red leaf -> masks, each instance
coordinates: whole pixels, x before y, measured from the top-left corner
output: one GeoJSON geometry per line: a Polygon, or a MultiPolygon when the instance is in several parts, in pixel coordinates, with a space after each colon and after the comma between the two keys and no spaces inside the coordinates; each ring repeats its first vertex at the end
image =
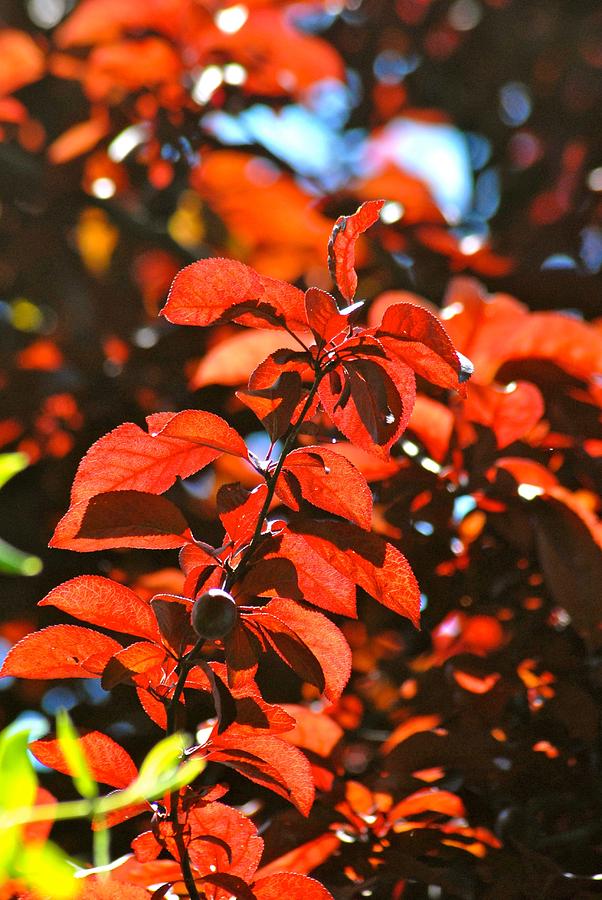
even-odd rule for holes
{"type": "MultiPolygon", "coordinates": [[[[26,846],[33,843],[40,842],[45,842],[48,838],[54,823],[50,818],[49,820],[41,822],[31,822],[24,826],[21,839],[26,846]]],[[[57,802],[56,797],[43,787],[38,786],[34,802],[34,806],[45,806],[53,804],[57,802]]]]}
{"type": "Polygon", "coordinates": [[[341,738],[344,732],[340,725],[323,712],[315,712],[305,707],[292,704],[286,704],[283,709],[294,717],[294,727],[283,735],[282,739],[294,745],[327,758],[341,738]]]}
{"type": "Polygon", "coordinates": [[[248,491],[242,487],[240,483],[223,485],[218,492],[217,499],[217,505],[220,519],[228,535],[234,543],[238,545],[247,543],[253,536],[257,523],[267,495],[267,485],[263,483],[253,490],[248,491]]]}
{"type": "Polygon", "coordinates": [[[356,445],[384,459],[388,459],[390,448],[403,432],[408,424],[415,399],[415,376],[410,368],[396,359],[377,358],[371,359],[365,358],[371,350],[384,356],[384,350],[377,341],[368,338],[346,342],[338,350],[346,353],[345,359],[321,381],[318,391],[321,403],[337,428],[356,445]]]}
{"type": "Polygon", "coordinates": [[[286,461],[276,487],[276,492],[281,499],[294,510],[299,510],[299,501],[301,496],[315,506],[354,522],[362,528],[369,531],[372,520],[372,495],[364,477],[352,464],[340,454],[321,446],[311,446],[295,450],[287,456],[286,461]],[[292,482],[289,476],[293,476],[292,482]]]}
{"type": "Polygon", "coordinates": [[[131,847],[138,862],[149,862],[157,859],[162,849],[162,845],[157,841],[152,831],[145,831],[136,836],[131,843],[131,847]]]}
{"type": "Polygon", "coordinates": [[[240,771],[253,781],[264,785],[292,802],[303,815],[308,815],[314,800],[314,789],[310,764],[306,758],[298,749],[271,735],[246,735],[240,747],[241,738],[236,736],[230,737],[227,732],[215,739],[209,754],[209,759],[220,762],[240,771]]]}
{"type": "Polygon", "coordinates": [[[414,816],[424,812],[436,812],[452,817],[463,817],[466,812],[463,802],[459,797],[449,791],[439,790],[435,788],[425,788],[407,797],[394,806],[387,815],[389,822],[393,823],[399,819],[414,816]]]}
{"type": "Polygon", "coordinates": [[[264,607],[264,611],[286,623],[303,641],[317,659],[323,671],[325,683],[324,693],[333,702],[340,697],[348,681],[351,670],[351,651],[342,633],[327,617],[315,610],[306,609],[293,601],[281,598],[275,598],[264,607]]]}
{"type": "Polygon", "coordinates": [[[145,679],[137,679],[140,686],[147,687],[151,681],[156,680],[161,681],[165,676],[166,651],[156,643],[142,642],[135,642],[117,653],[110,659],[102,674],[101,685],[106,690],[110,690],[118,684],[132,680],[138,675],[144,675],[145,679]],[[153,680],[150,674],[154,671],[159,678],[153,680]]]}
{"type": "Polygon", "coordinates": [[[0,676],[10,676],[32,679],[86,678],[98,677],[111,657],[122,648],[118,642],[108,636],[87,628],[69,625],[56,625],[28,634],[9,651],[0,670],[0,676]]]}
{"type": "Polygon", "coordinates": [[[235,333],[209,349],[200,360],[191,377],[190,388],[195,390],[210,384],[233,385],[246,384],[253,370],[263,361],[267,354],[288,348],[293,350],[299,347],[298,342],[293,337],[286,333],[271,331],[244,330],[235,333]]]}
{"type": "Polygon", "coordinates": [[[491,427],[495,434],[498,448],[502,449],[525,436],[537,423],[545,412],[545,404],[540,391],[536,386],[528,382],[521,381],[504,387],[490,386],[476,384],[470,385],[464,407],[465,416],[472,421],[491,427]]]}
{"type": "Polygon", "coordinates": [[[51,547],[83,552],[122,547],[132,548],[171,549],[179,548],[191,538],[186,521],[177,507],[164,497],[132,490],[122,490],[99,494],[72,505],[57,526],[50,542],[51,547]]]}
{"type": "MultiPolygon", "coordinates": [[[[131,757],[121,746],[108,736],[98,731],[90,731],[80,736],[80,745],[83,751],[94,779],[99,782],[120,789],[126,788],[137,776],[138,770],[131,757]]],[[[71,773],[60,748],[59,741],[55,739],[44,738],[30,743],[29,748],[39,761],[53,769],[67,775],[71,773]]]]}
{"type": "Polygon", "coordinates": [[[385,200],[373,200],[363,203],[352,216],[341,216],[336,220],[328,246],[328,258],[330,272],[342,295],[349,301],[353,299],[357,285],[357,275],[354,268],[355,260],[355,244],[360,234],[364,232],[378,220],[380,211],[384,204],[385,200]]]}
{"type": "Polygon", "coordinates": [[[317,553],[298,535],[285,530],[265,542],[262,556],[244,578],[241,587],[244,592],[260,595],[271,594],[305,601],[332,612],[352,617],[356,616],[356,595],[354,583],[345,572],[333,569],[324,558],[317,553]]]}
{"type": "Polygon", "coordinates": [[[448,407],[424,395],[418,394],[416,400],[408,426],[409,430],[414,432],[422,443],[432,458],[440,463],[444,460],[449,448],[450,441],[454,426],[454,415],[448,407]]]}
{"type": "Polygon", "coordinates": [[[348,523],[298,519],[291,521],[289,528],[331,566],[351,579],[379,602],[401,615],[406,616],[417,626],[419,622],[420,591],[414,575],[405,557],[391,544],[376,534],[367,533],[348,523]]]}
{"type": "Polygon", "coordinates": [[[192,628],[191,617],[192,601],[184,597],[167,594],[157,594],[151,601],[152,608],[157,620],[163,641],[168,648],[178,657],[185,653],[195,644],[198,637],[192,628]]]}
{"type": "Polygon", "coordinates": [[[312,840],[300,845],[293,850],[262,866],[258,873],[260,877],[256,883],[269,875],[280,873],[288,875],[292,873],[304,874],[312,871],[331,857],[333,853],[339,849],[341,843],[340,838],[330,831],[312,840]]]}
{"type": "Polygon", "coordinates": [[[332,295],[318,288],[310,288],[305,295],[305,304],[307,319],[318,344],[327,343],[343,331],[349,324],[349,319],[339,311],[336,301],[332,295]]]}
{"type": "Polygon", "coordinates": [[[209,413],[198,411],[186,411],[176,414],[163,414],[150,420],[153,434],[147,434],[135,424],[125,423],[98,440],[89,450],[80,463],[73,486],[71,499],[72,505],[100,493],[119,490],[130,490],[161,494],[171,487],[177,477],[185,478],[199,471],[224,451],[246,457],[246,449],[238,433],[219,417],[209,413]]]}
{"type": "Polygon", "coordinates": [[[273,442],[283,436],[289,427],[295,414],[306,394],[302,387],[302,381],[297,371],[286,371],[280,373],[274,383],[268,387],[257,389],[240,390],[236,392],[236,396],[254,412],[262,423],[273,442]]]}
{"type": "Polygon", "coordinates": [[[9,94],[25,85],[42,77],[45,69],[45,53],[32,37],[24,31],[9,28],[5,25],[0,36],[0,57],[2,61],[2,69],[0,73],[0,95],[9,94]]]}
{"type": "Polygon", "coordinates": [[[161,730],[165,731],[167,724],[167,717],[164,703],[147,690],[142,688],[137,688],[136,693],[143,710],[148,716],[161,730]]]}
{"type": "Polygon", "coordinates": [[[260,879],[254,883],[253,888],[257,900],[281,900],[285,897],[289,900],[333,900],[332,895],[324,886],[314,879],[300,874],[286,873],[276,873],[260,879]]]}
{"type": "MultiPolygon", "coordinates": [[[[236,900],[256,900],[255,894],[246,882],[238,877],[222,873],[207,875],[202,879],[203,889],[203,896],[209,897],[213,897],[217,896],[212,889],[215,886],[227,892],[227,897],[236,900]],[[210,885],[210,891],[207,890],[207,885],[210,885]]],[[[219,896],[224,897],[223,892],[219,896]]]]}
{"type": "Polygon", "coordinates": [[[103,577],[90,575],[76,577],[53,589],[38,605],[43,606],[51,605],[81,620],[125,633],[155,640],[160,638],[155,618],[149,604],[140,599],[131,589],[103,577]]]}
{"type": "Polygon", "coordinates": [[[304,638],[299,635],[279,618],[271,615],[264,609],[256,613],[246,616],[247,626],[252,623],[266,639],[267,643],[283,661],[305,681],[316,686],[321,694],[325,688],[325,680],[321,664],[305,642],[304,638]]]}
{"type": "Polygon", "coordinates": [[[199,260],[180,271],[173,282],[166,304],[160,313],[175,324],[206,326],[219,320],[234,319],[244,324],[259,327],[281,327],[287,322],[294,327],[304,326],[303,293],[285,282],[260,275],[250,267],[234,260],[219,258],[199,260]]]}
{"type": "Polygon", "coordinates": [[[260,646],[258,639],[253,632],[245,627],[244,619],[241,617],[231,633],[224,639],[224,643],[228,672],[228,681],[230,686],[235,689],[246,687],[252,681],[257,669],[257,663],[260,646]]]}
{"type": "MultiPolygon", "coordinates": [[[[236,721],[228,727],[228,734],[246,734],[266,730],[272,734],[276,734],[289,731],[294,727],[294,719],[281,706],[264,702],[258,688],[252,681],[239,689],[233,688],[232,693],[236,706],[236,721]]],[[[211,667],[215,669],[220,668],[220,677],[225,678],[227,673],[223,670],[227,668],[220,663],[213,663],[211,667]]]]}
{"type": "Polygon", "coordinates": [[[433,383],[446,388],[460,389],[460,385],[468,379],[472,372],[472,364],[464,357],[459,356],[445,330],[438,319],[424,307],[406,303],[390,306],[385,312],[381,324],[376,330],[376,335],[389,352],[411,367],[420,375],[433,383]]]}
{"type": "MultiPolygon", "coordinates": [[[[184,826],[184,838],[191,864],[201,876],[217,873],[228,873],[249,881],[256,871],[263,850],[263,840],[258,836],[256,828],[251,821],[236,810],[219,802],[215,802],[204,806],[198,806],[188,811],[184,826]]],[[[168,849],[176,859],[179,859],[177,845],[170,833],[171,825],[165,827],[168,849]]]]}
{"type": "Polygon", "coordinates": [[[147,890],[143,887],[128,883],[121,882],[117,883],[111,881],[103,882],[97,880],[95,876],[91,876],[84,879],[84,884],[79,895],[80,900],[148,900],[149,895],[147,890]]]}
{"type": "Polygon", "coordinates": [[[152,428],[154,417],[148,417],[149,431],[153,438],[160,437],[169,437],[185,440],[193,444],[214,449],[220,452],[247,458],[247,449],[245,443],[239,435],[227,422],[217,415],[205,411],[195,410],[187,410],[174,414],[162,414],[170,416],[168,420],[157,429],[152,428]]]}

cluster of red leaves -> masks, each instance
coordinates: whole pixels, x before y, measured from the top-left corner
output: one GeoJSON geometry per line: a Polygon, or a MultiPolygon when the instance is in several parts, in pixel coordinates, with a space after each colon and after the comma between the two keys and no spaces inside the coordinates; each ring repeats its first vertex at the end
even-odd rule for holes
{"type": "MultiPolygon", "coordinates": [[[[272,440],[272,453],[263,461],[251,454],[239,434],[218,415],[196,410],[153,414],[146,430],[124,423],[94,444],[80,464],[73,484],[70,508],[55,530],[51,546],[81,551],[122,548],[179,549],[184,581],[181,595],[158,593],[145,600],[123,584],[98,576],[81,576],[58,586],[43,601],[82,621],[139,639],[125,645],[102,632],[77,625],[55,625],[25,636],[8,654],[0,673],[25,678],[100,678],[105,689],[130,683],[147,715],[163,730],[190,723],[188,691],[211,693],[217,720],[188,751],[230,768],[289,800],[306,816],[314,800],[314,773],[306,755],[282,736],[301,724],[285,708],[265,702],[255,679],[259,669],[277,658],[332,703],[339,701],[351,671],[351,653],[341,631],[317,608],[355,618],[358,587],[389,609],[419,623],[419,590],[409,563],[395,545],[372,531],[372,496],[364,475],[347,459],[326,445],[293,447],[299,432],[324,415],[351,443],[384,463],[408,424],[416,396],[416,373],[440,387],[463,391],[471,364],[457,353],[438,319],[426,308],[402,302],[387,309],[381,323],[370,328],[351,324],[360,302],[340,310],[333,295],[315,287],[303,292],[230,259],[205,259],[178,273],[162,312],[172,323],[203,326],[225,321],[294,334],[302,350],[273,352],[257,366],[239,397],[258,416],[272,440]],[[221,485],[216,507],[225,533],[220,548],[197,539],[180,509],[164,495],[177,480],[195,475],[224,454],[247,461],[262,480],[251,492],[238,483],[221,485]],[[205,641],[192,629],[191,610],[210,587],[230,589],[238,607],[235,624],[220,641],[205,641]],[[287,509],[285,519],[267,519],[274,498],[287,509]]],[[[184,851],[207,898],[229,892],[262,899],[283,888],[325,897],[324,889],[297,876],[270,875],[249,885],[261,856],[261,842],[252,823],[202,790],[188,790],[181,800],[165,797],[165,808],[178,804],[169,819],[159,816],[153,833],[133,842],[138,865],[129,882],[149,886],[163,869],[165,884],[179,880],[179,857],[184,851]],[[163,849],[177,862],[153,862],[163,849]]],[[[346,301],[353,301],[357,282],[353,259],[357,237],[377,220],[384,201],[372,201],[337,221],[328,250],[335,284],[346,301]]],[[[114,787],[125,787],[137,773],[132,759],[106,735],[94,732],[81,739],[94,777],[114,787]]],[[[42,762],[66,772],[57,741],[38,741],[32,748],[42,762]]],[[[418,812],[432,807],[417,800],[408,801],[418,812]]],[[[317,778],[325,787],[332,779],[318,771],[317,778]]],[[[394,807],[391,827],[404,812],[394,807]]]]}

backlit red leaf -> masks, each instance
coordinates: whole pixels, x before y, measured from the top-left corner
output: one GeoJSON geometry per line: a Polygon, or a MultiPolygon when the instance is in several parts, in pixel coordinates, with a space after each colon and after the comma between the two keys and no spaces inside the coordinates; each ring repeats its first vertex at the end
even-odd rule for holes
{"type": "Polygon", "coordinates": [[[309,288],[305,296],[305,305],[308,322],[319,346],[330,341],[348,326],[349,322],[348,317],[340,313],[335,300],[332,295],[318,288],[309,288]]]}
{"type": "Polygon", "coordinates": [[[121,547],[134,548],[165,549],[179,548],[190,539],[190,533],[185,519],[177,507],[164,497],[133,490],[122,490],[102,493],[73,504],[57,526],[50,543],[51,547],[82,552],[121,547]]]}
{"type": "Polygon", "coordinates": [[[246,450],[240,436],[220,417],[201,411],[186,411],[178,414],[164,414],[151,420],[151,434],[147,434],[135,424],[125,423],[98,440],[89,450],[80,464],[73,484],[71,502],[76,503],[100,493],[119,490],[130,490],[161,494],[171,487],[177,477],[185,478],[199,471],[223,452],[246,456],[246,450]]]}
{"type": "Polygon", "coordinates": [[[362,528],[369,531],[372,520],[372,496],[364,476],[342,455],[322,446],[311,446],[295,450],[288,455],[275,491],[283,501],[293,509],[299,511],[299,500],[303,498],[320,508],[354,522],[362,528]]]}
{"type": "Polygon", "coordinates": [[[328,256],[330,272],[342,295],[349,301],[353,299],[357,286],[357,275],[354,268],[355,260],[355,245],[358,237],[378,220],[380,211],[384,204],[385,200],[371,200],[362,204],[352,216],[341,216],[336,220],[328,246],[328,256]]]}
{"type": "Polygon", "coordinates": [[[522,438],[534,427],[541,418],[545,410],[544,400],[538,388],[529,382],[519,381],[505,387],[474,384],[470,385],[463,413],[472,421],[491,427],[496,437],[497,445],[501,449],[522,438]]]}
{"type": "Polygon", "coordinates": [[[246,617],[248,625],[258,630],[266,642],[283,661],[305,681],[316,686],[321,694],[325,688],[325,677],[319,661],[307,645],[303,637],[299,635],[281,619],[266,612],[265,608],[255,614],[251,614],[246,617]]]}
{"type": "Polygon", "coordinates": [[[419,791],[407,797],[395,805],[388,813],[388,819],[392,823],[399,819],[414,816],[427,811],[440,813],[454,818],[465,816],[465,808],[461,799],[456,795],[448,791],[439,790],[435,788],[428,788],[419,791]]]}
{"type": "Polygon", "coordinates": [[[424,378],[442,387],[460,389],[460,385],[468,379],[472,372],[472,364],[464,357],[459,356],[445,330],[438,319],[424,307],[405,303],[390,306],[385,312],[381,324],[376,330],[376,335],[386,349],[424,378]]]}
{"type": "Polygon", "coordinates": [[[330,831],[312,840],[300,845],[293,850],[264,865],[257,873],[260,877],[256,883],[270,875],[278,873],[284,873],[288,875],[292,873],[304,874],[312,871],[328,859],[340,846],[340,838],[330,831]]]}
{"type": "Polygon", "coordinates": [[[289,900],[332,900],[332,895],[324,886],[314,879],[300,874],[286,873],[277,873],[258,879],[252,887],[257,900],[281,900],[285,897],[289,900]]]}
{"type": "Polygon", "coordinates": [[[347,683],[351,670],[351,652],[347,643],[340,630],[324,615],[314,610],[306,609],[293,601],[282,598],[275,598],[268,603],[264,610],[288,625],[303,641],[311,651],[321,666],[325,682],[324,693],[333,702],[340,697],[347,683]]]}
{"type": "Polygon", "coordinates": [[[377,341],[349,341],[340,350],[341,354],[346,351],[345,359],[321,381],[318,393],[323,407],[337,428],[353,443],[383,459],[388,459],[390,448],[403,432],[408,424],[415,398],[415,377],[413,371],[399,360],[380,357],[366,358],[369,352],[384,354],[384,350],[377,341]]]}
{"type": "Polygon", "coordinates": [[[267,486],[264,482],[252,491],[248,491],[237,483],[221,486],[217,496],[217,502],[219,517],[230,539],[237,544],[247,543],[253,535],[267,495],[267,486]]]}
{"type": "Polygon", "coordinates": [[[298,349],[299,345],[293,337],[286,333],[271,331],[243,330],[237,332],[209,349],[200,360],[191,377],[190,387],[194,390],[210,384],[235,385],[246,384],[251,374],[267,355],[282,349],[298,349]]]}
{"type": "Polygon", "coordinates": [[[244,324],[256,327],[282,327],[286,322],[291,327],[304,327],[303,293],[285,282],[260,275],[250,267],[231,259],[213,258],[199,260],[180,271],[173,282],[166,304],[160,313],[175,324],[206,326],[219,320],[234,319],[244,324]]]}
{"type": "MultiPolygon", "coordinates": [[[[185,843],[191,864],[201,876],[217,873],[227,873],[250,881],[256,870],[263,850],[263,842],[252,822],[236,810],[219,802],[215,802],[204,806],[197,806],[187,812],[184,828],[185,843]]],[[[179,858],[177,845],[170,832],[170,826],[165,826],[168,848],[175,857],[179,858]]]]}
{"type": "Polygon", "coordinates": [[[397,548],[376,534],[367,533],[349,523],[300,519],[291,521],[289,528],[331,566],[351,579],[379,602],[401,615],[408,617],[416,626],[419,621],[420,591],[414,575],[406,559],[397,548]]]}
{"type": "Polygon", "coordinates": [[[143,675],[145,678],[136,680],[145,688],[153,681],[162,681],[165,675],[166,651],[157,643],[143,642],[136,642],[116,653],[109,661],[103,672],[101,683],[104,690],[110,690],[118,684],[134,680],[136,676],[143,675]]]}
{"type": "Polygon", "coordinates": [[[2,61],[2,67],[0,71],[0,95],[9,94],[27,84],[37,80],[43,75],[45,67],[44,53],[32,37],[24,31],[9,28],[5,25],[0,36],[0,57],[2,61]]]}
{"type": "Polygon", "coordinates": [[[237,397],[255,413],[268,433],[272,441],[276,441],[286,433],[306,392],[303,390],[300,375],[294,371],[286,371],[279,374],[275,382],[268,387],[256,389],[241,390],[236,393],[237,397]]]}
{"type": "Polygon", "coordinates": [[[43,600],[39,601],[38,606],[54,606],[81,620],[125,633],[153,640],[159,638],[159,634],[155,618],[149,604],[141,599],[131,590],[125,586],[102,577],[89,575],[76,577],[53,589],[43,600]]]}
{"type": "Polygon", "coordinates": [[[308,815],[312,805],[315,791],[309,762],[301,752],[281,739],[270,735],[247,735],[242,742],[240,737],[230,736],[226,732],[214,740],[209,759],[221,762],[239,771],[251,780],[264,785],[292,802],[304,815],[308,815]]]}
{"type": "Polygon", "coordinates": [[[78,626],[66,625],[59,625],[48,627],[27,635],[12,648],[7,655],[0,671],[0,676],[9,675],[22,678],[34,679],[89,678],[98,677],[113,654],[122,649],[121,645],[113,639],[96,631],[78,626]]]}
{"type": "MultiPolygon", "coordinates": [[[[137,767],[127,752],[109,736],[97,731],[91,731],[81,735],[79,741],[92,775],[97,782],[121,789],[126,788],[137,776],[137,767]]],[[[71,774],[57,739],[44,738],[30,743],[29,748],[37,759],[45,765],[64,774],[71,774]]]]}
{"type": "Polygon", "coordinates": [[[332,612],[352,617],[356,616],[356,593],[354,583],[345,572],[336,570],[298,535],[285,531],[265,542],[261,557],[244,578],[241,587],[245,592],[261,595],[274,595],[302,600],[332,612]]]}

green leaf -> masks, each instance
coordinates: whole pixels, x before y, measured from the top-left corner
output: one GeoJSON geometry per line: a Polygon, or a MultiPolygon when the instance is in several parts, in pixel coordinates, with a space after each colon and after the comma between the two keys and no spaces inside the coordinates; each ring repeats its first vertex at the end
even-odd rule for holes
{"type": "Polygon", "coordinates": [[[91,773],[75,727],[67,711],[63,709],[57,713],[57,736],[61,751],[65,759],[75,786],[82,797],[89,799],[95,799],[98,795],[98,787],[91,773]]]}
{"type": "Polygon", "coordinates": [[[28,467],[31,462],[27,454],[20,452],[12,452],[10,453],[4,453],[0,454],[0,489],[14,476],[28,467]]]}
{"type": "Polygon", "coordinates": [[[0,539],[0,573],[10,575],[34,576],[39,574],[42,570],[43,566],[42,560],[38,557],[20,550],[14,547],[4,540],[0,539]]]}
{"type": "Polygon", "coordinates": [[[24,880],[31,889],[42,896],[49,896],[50,889],[53,900],[69,900],[81,891],[81,883],[75,877],[75,867],[70,862],[67,856],[61,849],[51,842],[46,842],[42,844],[29,844],[23,847],[19,854],[14,867],[14,875],[24,880]]]}
{"type": "Polygon", "coordinates": [[[104,815],[138,801],[160,798],[166,793],[174,791],[189,783],[203,771],[206,765],[205,761],[198,757],[182,761],[182,757],[191,740],[185,735],[178,733],[163,739],[154,746],[143,761],[137,779],[125,790],[111,794],[99,800],[96,806],[97,814],[104,815]]]}
{"type": "MultiPolygon", "coordinates": [[[[0,813],[9,813],[18,809],[33,807],[36,795],[38,782],[36,774],[27,752],[27,747],[30,734],[30,724],[21,722],[15,722],[0,733],[0,813]]],[[[22,826],[13,826],[8,828],[0,829],[0,882],[9,877],[12,865],[21,843],[22,826]]]]}

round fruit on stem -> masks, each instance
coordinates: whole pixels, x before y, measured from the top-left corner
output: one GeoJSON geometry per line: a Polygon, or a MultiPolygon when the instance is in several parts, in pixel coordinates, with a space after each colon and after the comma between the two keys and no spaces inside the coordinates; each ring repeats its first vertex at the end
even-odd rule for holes
{"type": "Polygon", "coordinates": [[[199,636],[207,640],[215,640],[223,638],[234,628],[237,618],[237,607],[234,598],[226,591],[216,588],[212,588],[199,596],[195,601],[192,609],[191,618],[193,628],[199,636]]]}

